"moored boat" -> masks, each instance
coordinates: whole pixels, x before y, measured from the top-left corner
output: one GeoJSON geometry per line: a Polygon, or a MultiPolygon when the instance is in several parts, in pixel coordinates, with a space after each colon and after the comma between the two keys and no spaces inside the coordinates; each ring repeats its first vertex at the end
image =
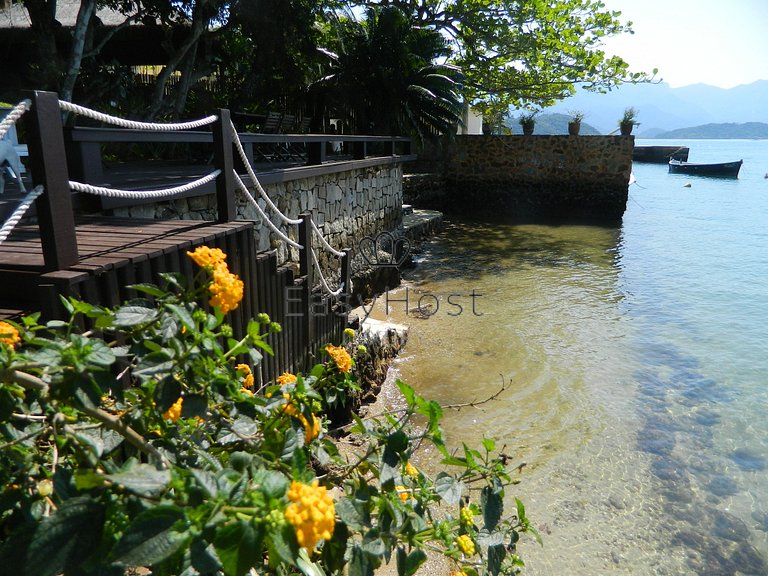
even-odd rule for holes
{"type": "Polygon", "coordinates": [[[688,160],[689,148],[685,146],[665,146],[651,145],[649,146],[635,145],[633,151],[633,161],[649,163],[667,163],[671,159],[686,161],[688,160]]]}
{"type": "Polygon", "coordinates": [[[726,177],[738,178],[738,174],[744,160],[720,163],[697,163],[685,162],[672,159],[668,164],[670,173],[678,173],[696,175],[726,177]]]}

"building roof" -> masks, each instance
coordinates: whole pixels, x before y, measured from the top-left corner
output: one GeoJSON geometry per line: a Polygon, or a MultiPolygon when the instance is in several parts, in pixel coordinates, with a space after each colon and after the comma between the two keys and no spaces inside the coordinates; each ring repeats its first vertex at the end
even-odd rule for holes
{"type": "MultiPolygon", "coordinates": [[[[28,11],[22,2],[11,3],[10,8],[0,9],[0,29],[26,29],[30,27],[31,23],[28,11]]],[[[56,4],[56,19],[64,28],[74,28],[81,3],[81,0],[58,0],[56,4]]],[[[105,26],[117,26],[125,21],[126,16],[115,10],[102,8],[97,10],[96,15],[105,26]]]]}

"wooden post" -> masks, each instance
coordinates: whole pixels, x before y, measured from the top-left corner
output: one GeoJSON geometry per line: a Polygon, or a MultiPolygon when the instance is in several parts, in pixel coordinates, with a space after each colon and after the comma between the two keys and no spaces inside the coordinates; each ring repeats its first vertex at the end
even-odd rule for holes
{"type": "Polygon", "coordinates": [[[31,100],[29,139],[28,144],[33,186],[42,185],[45,191],[36,201],[45,271],[53,271],[65,269],[76,263],[79,259],[72,202],[72,194],[70,189],[58,95],[52,92],[34,91],[31,100]]]}
{"type": "Polygon", "coordinates": [[[326,141],[321,141],[317,142],[307,142],[307,165],[321,165],[326,159],[326,141]]]}
{"type": "Polygon", "coordinates": [[[303,304],[304,308],[301,312],[305,315],[302,317],[305,339],[304,343],[307,354],[314,353],[310,348],[314,343],[315,337],[313,312],[312,307],[312,293],[314,282],[314,272],[312,258],[312,218],[311,213],[304,212],[299,215],[301,222],[298,226],[298,238],[302,248],[299,252],[300,275],[303,276],[302,295],[303,304]]]}
{"type": "Polygon", "coordinates": [[[217,207],[217,222],[222,223],[236,220],[235,185],[233,172],[234,168],[233,150],[233,135],[231,129],[230,112],[226,109],[220,109],[218,113],[218,120],[212,126],[214,153],[214,165],[222,171],[216,179],[217,207]]]}
{"type": "Polygon", "coordinates": [[[363,141],[354,141],[353,146],[353,158],[357,160],[361,159],[365,159],[367,154],[367,142],[363,141]]]}

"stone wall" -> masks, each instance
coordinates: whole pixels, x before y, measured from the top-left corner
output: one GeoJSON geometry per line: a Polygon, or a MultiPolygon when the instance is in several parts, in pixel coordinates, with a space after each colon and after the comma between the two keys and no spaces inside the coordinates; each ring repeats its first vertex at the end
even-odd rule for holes
{"type": "MultiPolygon", "coordinates": [[[[339,171],[301,178],[292,178],[287,174],[281,181],[263,185],[269,197],[287,217],[295,219],[301,212],[309,211],[326,239],[335,249],[355,248],[362,238],[397,229],[402,222],[402,163],[393,163],[339,171]]],[[[214,194],[204,195],[114,209],[114,215],[138,218],[176,218],[198,220],[216,220],[216,199],[214,194]]],[[[278,239],[262,221],[255,208],[238,192],[237,219],[256,221],[254,230],[259,250],[277,249],[280,263],[299,260],[297,251],[278,239]]],[[[259,204],[270,217],[272,223],[292,239],[297,240],[296,226],[288,226],[268,209],[265,201],[256,195],[259,204]]],[[[328,252],[321,249],[315,240],[316,252],[324,270],[331,271],[337,268],[328,252]]]]}
{"type": "Polygon", "coordinates": [[[626,206],[634,143],[633,136],[498,136],[470,135],[457,137],[455,143],[447,149],[444,167],[445,193],[442,206],[434,207],[451,212],[485,213],[518,220],[589,220],[612,221],[621,219],[626,206]]]}

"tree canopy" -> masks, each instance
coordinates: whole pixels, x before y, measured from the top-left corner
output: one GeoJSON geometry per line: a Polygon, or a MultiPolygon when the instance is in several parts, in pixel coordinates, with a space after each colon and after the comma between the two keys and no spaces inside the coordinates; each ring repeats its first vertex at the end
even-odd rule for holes
{"type": "Polygon", "coordinates": [[[83,102],[101,97],[147,117],[175,116],[217,106],[249,111],[274,107],[310,109],[317,116],[319,106],[349,106],[360,121],[375,109],[380,130],[409,127],[419,132],[440,131],[455,112],[454,101],[460,97],[488,114],[514,106],[545,106],[572,93],[578,84],[592,90],[608,90],[619,83],[649,80],[648,74],[632,72],[624,59],[604,53],[602,41],[610,35],[631,33],[631,23],[621,23],[619,12],[609,11],[600,0],[81,0],[67,1],[80,7],[75,27],[63,32],[54,17],[59,0],[21,0],[29,11],[36,63],[30,67],[32,87],[58,90],[83,102]],[[139,21],[165,30],[156,51],[162,63],[153,90],[139,98],[130,90],[134,72],[127,66],[99,56],[114,29],[105,33],[96,12],[104,6],[125,15],[125,26],[139,21]],[[208,92],[198,89],[201,80],[208,78],[208,92]],[[62,33],[69,34],[69,43],[60,42],[62,33]],[[317,96],[320,85],[327,90],[322,97],[317,96]]]}

